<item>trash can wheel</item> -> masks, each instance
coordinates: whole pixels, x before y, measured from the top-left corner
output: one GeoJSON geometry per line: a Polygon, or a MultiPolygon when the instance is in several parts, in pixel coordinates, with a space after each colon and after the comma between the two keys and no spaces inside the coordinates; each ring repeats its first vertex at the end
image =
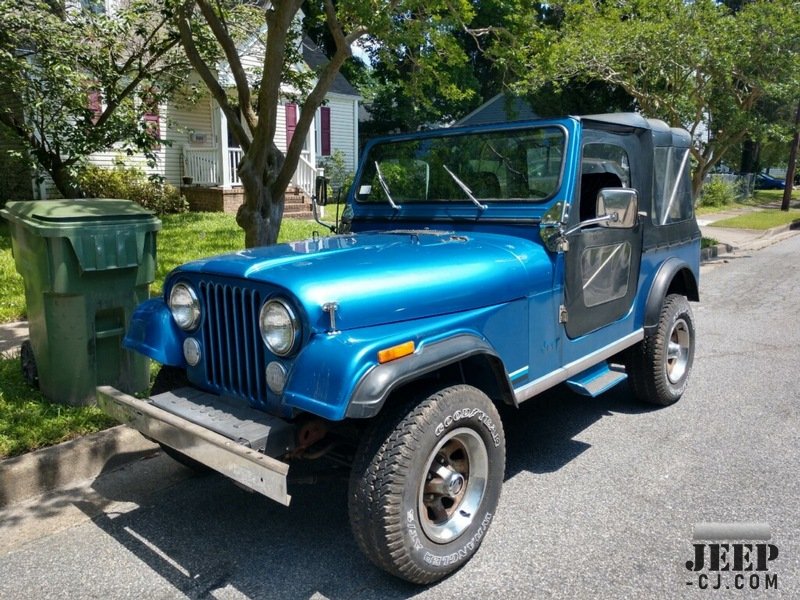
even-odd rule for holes
{"type": "Polygon", "coordinates": [[[35,358],[30,340],[25,340],[21,346],[21,352],[20,356],[21,360],[21,368],[23,376],[26,382],[34,388],[38,388],[38,372],[35,358]]]}

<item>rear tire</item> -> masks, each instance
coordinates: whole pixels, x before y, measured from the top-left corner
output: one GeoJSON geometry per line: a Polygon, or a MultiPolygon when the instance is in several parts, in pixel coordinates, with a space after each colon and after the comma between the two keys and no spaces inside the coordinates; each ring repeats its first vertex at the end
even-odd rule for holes
{"type": "MultiPolygon", "coordinates": [[[[184,370],[166,365],[161,367],[154,381],[150,394],[152,396],[190,385],[184,370]]],[[[164,453],[174,460],[180,463],[184,466],[198,473],[206,473],[212,470],[205,465],[175,449],[160,442],[158,442],[164,453]]]]}
{"type": "Polygon", "coordinates": [[[468,385],[453,385],[416,401],[384,409],[363,437],[354,461],[349,485],[349,513],[352,530],[361,550],[378,567],[398,577],[415,583],[426,584],[439,580],[466,564],[478,549],[494,516],[504,476],[505,444],[503,429],[496,408],[484,393],[468,385]]]}
{"type": "Polygon", "coordinates": [[[663,303],[659,323],[656,331],[625,352],[624,360],[631,387],[638,401],[663,406],[668,406],[678,401],[685,391],[692,368],[695,348],[695,331],[692,311],[687,299],[681,295],[673,294],[666,297],[663,303]]]}

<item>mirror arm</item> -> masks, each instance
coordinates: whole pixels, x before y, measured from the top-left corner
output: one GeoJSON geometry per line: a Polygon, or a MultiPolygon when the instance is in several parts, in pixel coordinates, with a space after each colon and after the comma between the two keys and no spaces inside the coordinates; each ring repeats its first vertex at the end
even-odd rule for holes
{"type": "MultiPolygon", "coordinates": [[[[317,175],[317,181],[315,187],[315,193],[311,195],[312,209],[313,218],[318,224],[329,229],[331,233],[336,234],[338,229],[337,225],[331,225],[320,220],[318,213],[318,194],[327,196],[327,189],[320,186],[327,186],[327,181],[323,175],[317,175]],[[321,182],[318,180],[322,178],[321,182]]],[[[324,169],[319,169],[318,172],[324,173],[324,169]]],[[[337,213],[338,211],[338,204],[337,206],[337,213]]]]}
{"type": "Polygon", "coordinates": [[[589,219],[578,224],[572,228],[562,233],[562,236],[566,237],[573,233],[590,226],[606,222],[619,222],[619,215],[615,212],[597,218],[589,219]]]}

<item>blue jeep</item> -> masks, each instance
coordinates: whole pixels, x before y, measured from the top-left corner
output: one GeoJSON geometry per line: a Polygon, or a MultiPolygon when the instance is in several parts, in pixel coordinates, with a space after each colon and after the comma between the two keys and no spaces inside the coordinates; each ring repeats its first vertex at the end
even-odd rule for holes
{"type": "Polygon", "coordinates": [[[376,565],[400,577],[420,584],[435,581],[464,565],[476,551],[493,520],[504,475],[505,439],[497,404],[516,406],[562,382],[576,393],[594,397],[626,379],[637,400],[669,406],[683,395],[693,363],[695,332],[689,301],[698,301],[700,233],[694,218],[689,172],[689,133],[634,114],[614,114],[433,131],[377,139],[366,146],[337,235],[210,258],[185,264],[168,275],[163,298],[150,299],[137,309],[124,344],[164,365],[148,400],[135,399],[109,387],[98,388],[104,410],[159,442],[167,453],[188,465],[213,469],[281,503],[288,504],[287,476],[290,460],[325,457],[350,464],[349,517],[357,543],[376,565]]]}

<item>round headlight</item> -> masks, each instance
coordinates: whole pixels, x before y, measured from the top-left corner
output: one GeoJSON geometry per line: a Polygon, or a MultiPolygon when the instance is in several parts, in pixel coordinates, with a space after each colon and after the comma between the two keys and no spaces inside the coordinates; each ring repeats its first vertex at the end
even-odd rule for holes
{"type": "Polygon", "coordinates": [[[284,356],[290,353],[294,347],[298,332],[298,322],[291,308],[282,300],[274,299],[265,303],[260,312],[259,322],[262,338],[268,349],[275,355],[284,356]]]}
{"type": "Polygon", "coordinates": [[[192,287],[187,284],[182,283],[178,283],[171,289],[169,300],[169,306],[173,317],[177,325],[183,330],[190,331],[194,329],[198,326],[200,318],[200,306],[198,298],[192,287]]]}

